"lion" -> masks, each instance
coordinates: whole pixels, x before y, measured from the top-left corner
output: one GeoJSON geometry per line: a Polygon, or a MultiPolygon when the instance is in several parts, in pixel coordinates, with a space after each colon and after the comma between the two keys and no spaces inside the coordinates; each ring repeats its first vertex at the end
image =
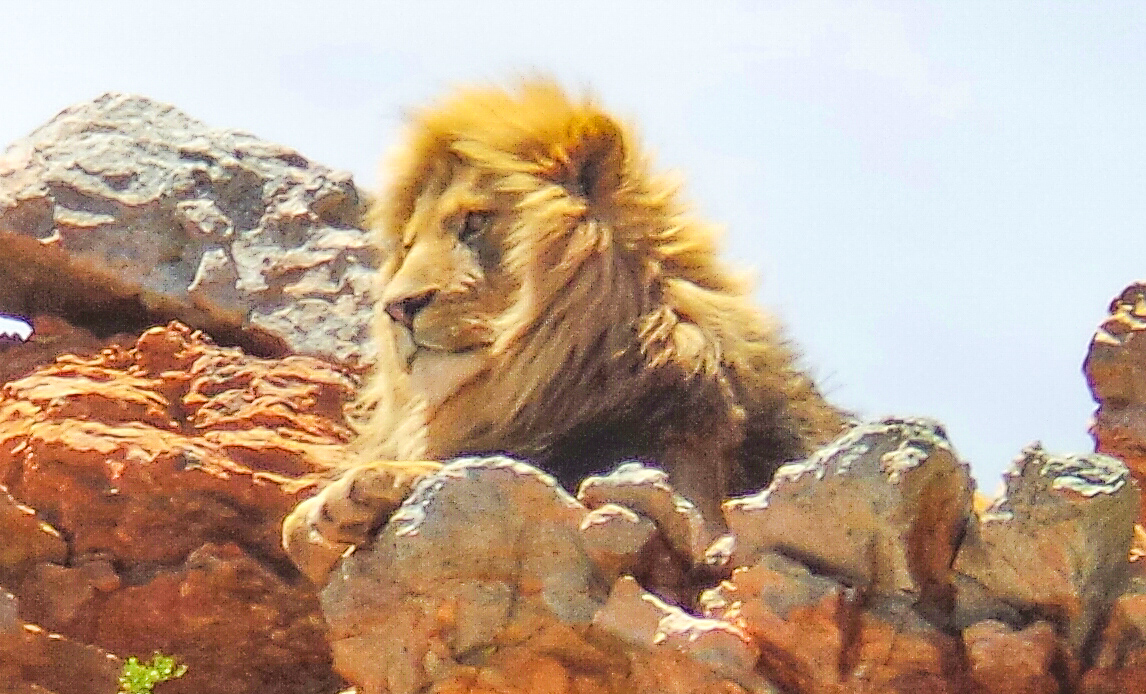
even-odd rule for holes
{"type": "Polygon", "coordinates": [[[572,488],[581,478],[635,458],[663,466],[675,487],[711,520],[726,497],[765,486],[778,466],[837,436],[845,416],[824,399],[774,322],[751,302],[749,283],[720,262],[714,228],[689,216],[669,179],[653,174],[631,131],[587,98],[573,99],[550,80],[530,79],[513,89],[465,88],[415,117],[391,167],[392,182],[366,215],[384,259],[379,271],[375,333],[381,356],[360,396],[357,453],[365,462],[294,512],[283,536],[304,531],[340,547],[365,539],[418,477],[436,468],[433,463],[469,454],[502,453],[530,461],[572,488]]]}

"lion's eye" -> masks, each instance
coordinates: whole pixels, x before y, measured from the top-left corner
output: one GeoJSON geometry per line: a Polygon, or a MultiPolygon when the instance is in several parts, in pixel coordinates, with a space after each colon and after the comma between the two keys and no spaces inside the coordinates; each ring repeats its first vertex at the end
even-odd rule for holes
{"type": "Polygon", "coordinates": [[[459,239],[463,242],[469,242],[486,231],[492,220],[492,212],[472,210],[467,213],[462,224],[459,234],[459,239]]]}

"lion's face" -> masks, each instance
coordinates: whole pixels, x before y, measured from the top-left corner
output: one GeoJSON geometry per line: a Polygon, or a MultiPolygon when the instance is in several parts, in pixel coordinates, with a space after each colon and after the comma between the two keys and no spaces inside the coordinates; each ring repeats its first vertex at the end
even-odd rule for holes
{"type": "MultiPolygon", "coordinates": [[[[410,386],[432,411],[484,371],[502,378],[510,360],[534,360],[533,372],[560,367],[537,360],[538,346],[522,347],[532,340],[553,344],[556,337],[535,329],[540,324],[565,324],[587,318],[585,309],[613,313],[601,300],[615,292],[618,275],[625,282],[636,282],[635,271],[623,272],[610,258],[615,239],[607,230],[611,199],[620,184],[624,155],[621,131],[613,121],[586,106],[572,104],[544,85],[531,92],[532,106],[506,99],[491,110],[491,93],[460,98],[452,107],[429,114],[415,125],[413,142],[395,168],[396,174],[383,204],[376,207],[370,220],[384,254],[377,314],[383,336],[393,343],[395,361],[408,373],[410,386]],[[530,350],[535,357],[517,356],[530,350]]],[[[594,334],[578,333],[557,339],[564,352],[620,348],[594,334]]],[[[519,381],[520,388],[537,386],[538,375],[530,374],[531,385],[519,381]]],[[[631,299],[639,293],[630,287],[619,294],[631,299]]]]}
{"type": "Polygon", "coordinates": [[[415,389],[432,407],[480,372],[498,335],[497,318],[506,312],[520,284],[502,264],[505,228],[513,216],[506,195],[494,192],[490,177],[455,157],[450,157],[425,181],[407,217],[382,233],[388,256],[381,273],[380,307],[392,330],[399,359],[405,365],[415,389]]]}

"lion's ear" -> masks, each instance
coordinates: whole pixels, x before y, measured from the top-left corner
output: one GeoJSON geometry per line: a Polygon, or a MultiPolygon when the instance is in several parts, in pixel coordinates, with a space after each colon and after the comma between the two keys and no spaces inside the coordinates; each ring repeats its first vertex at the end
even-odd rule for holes
{"type": "Polygon", "coordinates": [[[553,163],[552,179],[559,182],[576,195],[583,196],[592,202],[599,202],[611,196],[621,185],[625,159],[625,145],[621,127],[609,117],[600,113],[594,113],[574,122],[565,141],[555,145],[550,155],[553,163]]]}

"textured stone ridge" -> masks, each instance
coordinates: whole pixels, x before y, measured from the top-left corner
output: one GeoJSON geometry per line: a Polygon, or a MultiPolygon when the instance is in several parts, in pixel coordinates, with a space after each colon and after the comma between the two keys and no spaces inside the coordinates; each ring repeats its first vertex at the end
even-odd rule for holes
{"type": "Polygon", "coordinates": [[[291,567],[280,547],[280,521],[313,484],[313,474],[340,462],[350,433],[342,414],[354,384],[339,368],[306,356],[264,361],[213,344],[206,337],[175,324],[146,331],[130,349],[111,347],[90,358],[64,357],[0,388],[0,585],[10,593],[8,631],[0,614],[0,653],[11,652],[24,681],[63,693],[111,694],[112,690],[59,684],[59,675],[73,660],[65,646],[44,646],[36,634],[55,631],[94,667],[102,662],[86,643],[121,656],[148,656],[154,649],[176,656],[191,666],[185,678],[162,686],[170,694],[208,692],[243,694],[334,692],[338,687],[313,587],[291,567]]]}
{"type": "Polygon", "coordinates": [[[701,603],[706,615],[730,621],[746,630],[762,653],[761,670],[787,689],[801,692],[894,691],[898,680],[906,675],[925,691],[962,692],[970,680],[960,641],[950,630],[954,583],[951,565],[970,515],[972,485],[967,465],[958,459],[941,425],[925,419],[890,419],[858,426],[802,462],[781,468],[769,488],[758,494],[724,504],[735,543],[731,558],[732,577],[703,595],[701,603]]]}
{"type": "Polygon", "coordinates": [[[941,426],[930,420],[891,419],[858,426],[803,462],[782,467],[769,487],[760,494],[726,503],[726,514],[737,543],[733,563],[749,566],[762,552],[779,552],[802,557],[821,572],[848,578],[852,583],[883,592],[906,591],[922,596],[950,591],[950,567],[968,516],[973,485],[967,464],[958,459],[941,426]]]}
{"type": "MultiPolygon", "coordinates": [[[[662,472],[631,463],[584,483],[576,501],[529,465],[500,457],[463,459],[426,476],[372,540],[346,551],[328,577],[321,604],[332,629],[336,666],[363,694],[468,693],[788,692],[802,694],[917,691],[988,694],[1135,691],[1146,674],[1146,587],[1130,577],[1129,551],[1137,491],[1122,463],[1104,455],[1054,456],[1033,445],[1023,452],[1008,475],[1008,493],[979,518],[972,510],[972,483],[940,424],[925,419],[891,419],[860,425],[803,462],[782,468],[768,490],[723,505],[730,534],[699,550],[706,525],[692,506],[675,494],[662,472]]],[[[322,503],[327,491],[306,503],[322,503]]]]}
{"type": "MultiPolygon", "coordinates": [[[[1034,616],[1054,624],[1071,653],[1086,665],[1092,658],[1095,641],[1115,600],[1125,591],[1130,572],[1127,556],[1132,540],[1139,493],[1126,467],[1116,459],[1101,454],[1058,456],[1049,454],[1036,444],[1026,448],[1005,474],[1006,494],[990,507],[963,544],[955,568],[967,580],[959,611],[966,613],[959,621],[971,621],[971,616],[991,611],[983,593],[1025,616],[1011,622],[1018,627],[1034,616]]],[[[994,618],[1007,621],[1006,615],[994,614],[994,618]]]]}
{"type": "MultiPolygon", "coordinates": [[[[1092,394],[1098,405],[1091,431],[1095,441],[1097,451],[1118,457],[1130,468],[1140,485],[1146,484],[1146,282],[1129,285],[1111,304],[1108,316],[1095,332],[1084,365],[1084,371],[1092,394]]],[[[1139,523],[1146,523],[1146,499],[1138,512],[1139,523]]]]}
{"type": "Polygon", "coordinates": [[[175,318],[215,336],[266,354],[289,352],[314,355],[356,367],[372,360],[368,299],[372,260],[358,223],[361,201],[349,175],[314,164],[295,151],[240,132],[209,127],[168,105],[137,96],[109,94],[69,108],[0,155],[0,312],[29,316],[46,312],[61,315],[105,335],[126,329],[136,331],[159,320],[175,318]]]}
{"type": "Polygon", "coordinates": [[[696,618],[654,597],[626,576],[613,581],[590,559],[583,536],[588,509],[561,489],[550,476],[520,462],[494,457],[458,460],[423,480],[371,543],[347,554],[322,593],[323,607],[331,626],[336,667],[365,694],[433,692],[562,692],[590,694],[613,692],[772,692],[772,688],[752,669],[757,656],[745,633],[730,624],[696,618]]]}
{"type": "Polygon", "coordinates": [[[29,374],[37,367],[51,363],[58,357],[65,354],[93,354],[114,344],[131,345],[138,335],[120,333],[98,337],[89,330],[70,324],[65,320],[49,314],[41,314],[33,317],[29,321],[34,330],[26,341],[6,341],[0,338],[0,384],[29,374]]]}

